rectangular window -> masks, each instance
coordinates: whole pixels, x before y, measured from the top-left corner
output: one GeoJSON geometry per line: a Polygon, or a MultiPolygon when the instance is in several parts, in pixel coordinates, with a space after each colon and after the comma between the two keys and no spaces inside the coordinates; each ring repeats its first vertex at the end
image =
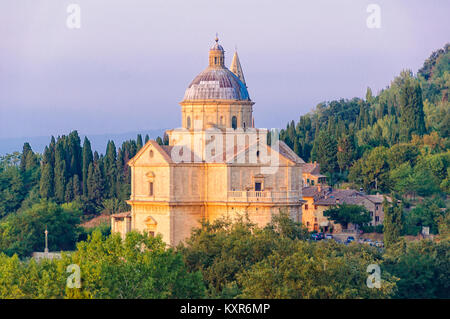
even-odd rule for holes
{"type": "Polygon", "coordinates": [[[153,196],[154,194],[154,189],[153,182],[150,182],[149,185],[149,196],[153,196]]]}
{"type": "Polygon", "coordinates": [[[379,216],[376,216],[375,219],[376,222],[379,222],[379,216]]]}
{"type": "Polygon", "coordinates": [[[255,182],[255,191],[261,191],[261,182],[255,182]]]}
{"type": "Polygon", "coordinates": [[[305,210],[308,210],[308,204],[305,204],[305,210]]]}

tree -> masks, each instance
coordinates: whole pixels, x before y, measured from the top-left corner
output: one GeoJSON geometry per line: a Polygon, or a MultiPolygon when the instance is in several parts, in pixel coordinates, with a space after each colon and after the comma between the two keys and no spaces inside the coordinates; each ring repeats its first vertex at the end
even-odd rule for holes
{"type": "Polygon", "coordinates": [[[42,167],[42,170],[40,182],[40,194],[41,198],[47,199],[53,197],[54,191],[54,187],[53,183],[54,179],[53,171],[52,167],[50,163],[44,163],[42,167]]]}
{"type": "Polygon", "coordinates": [[[383,204],[384,218],[383,224],[384,228],[384,243],[385,247],[389,247],[395,244],[399,240],[403,226],[403,208],[401,204],[398,204],[396,199],[394,198],[392,203],[389,203],[385,197],[383,204]]]}
{"type": "Polygon", "coordinates": [[[97,213],[101,208],[101,206],[104,195],[103,196],[104,186],[104,180],[103,171],[101,167],[101,161],[97,160],[93,160],[95,161],[89,164],[87,185],[88,189],[88,199],[90,203],[94,208],[97,213]]]}
{"type": "Polygon", "coordinates": [[[321,131],[319,134],[318,139],[315,143],[314,148],[315,158],[320,164],[321,169],[325,172],[332,174],[334,173],[337,165],[337,144],[334,136],[329,134],[325,131],[321,131]]]}
{"type": "Polygon", "coordinates": [[[293,237],[301,236],[302,232],[300,228],[285,220],[286,215],[281,215],[279,219],[274,219],[272,223],[263,229],[257,227],[249,222],[247,217],[243,216],[234,222],[226,218],[218,219],[211,223],[206,221],[202,223],[201,228],[192,230],[191,236],[184,244],[180,244],[178,250],[183,254],[186,265],[190,271],[201,271],[206,285],[209,291],[209,297],[227,296],[229,298],[235,298],[240,293],[240,287],[236,285],[237,276],[256,262],[263,260],[277,247],[288,250],[293,237]]]}
{"type": "MultiPolygon", "coordinates": [[[[116,189],[117,169],[116,164],[117,158],[116,149],[115,145],[113,141],[109,141],[107,147],[106,154],[104,160],[105,179],[106,185],[105,189],[106,193],[105,195],[110,198],[116,196],[116,189]]],[[[142,146],[142,137],[141,139],[141,148],[142,146]]]]}
{"type": "Polygon", "coordinates": [[[146,233],[142,234],[134,232],[127,234],[126,239],[122,240],[119,234],[112,235],[104,239],[100,232],[96,231],[84,242],[79,243],[71,261],[79,265],[82,273],[89,273],[89,276],[84,277],[82,288],[78,291],[72,291],[70,297],[115,298],[113,299],[132,298],[138,299],[145,298],[199,298],[204,295],[205,289],[199,272],[188,272],[183,262],[182,256],[171,249],[167,249],[161,237],[151,237],[146,233]]]}
{"type": "Polygon", "coordinates": [[[85,137],[83,145],[82,154],[82,187],[83,195],[87,196],[88,194],[87,182],[88,178],[88,174],[89,166],[93,161],[93,155],[90,142],[87,137],[85,137]]]}
{"type": "Polygon", "coordinates": [[[422,91],[419,82],[408,75],[400,89],[399,101],[400,107],[400,118],[401,140],[404,141],[408,141],[413,133],[422,136],[425,132],[425,126],[423,106],[422,95],[422,91]]]}
{"type": "Polygon", "coordinates": [[[372,104],[374,100],[374,99],[371,88],[369,87],[367,87],[366,94],[366,102],[370,104],[372,104]]]}
{"type": "Polygon", "coordinates": [[[26,190],[23,177],[21,172],[19,168],[15,166],[10,166],[0,172],[0,218],[20,208],[22,202],[25,198],[26,194],[26,190]]]}
{"type": "Polygon", "coordinates": [[[392,252],[386,254],[382,266],[383,271],[386,271],[398,278],[395,298],[409,299],[416,298],[426,299],[433,298],[441,298],[448,299],[450,296],[450,283],[448,279],[450,276],[450,270],[448,266],[450,255],[450,241],[435,242],[428,240],[422,240],[420,241],[408,243],[404,248],[399,249],[396,247],[391,248],[392,252]]]}
{"type": "Polygon", "coordinates": [[[51,143],[50,146],[45,148],[43,156],[43,161],[41,166],[40,189],[40,196],[45,199],[54,197],[54,155],[52,150],[54,146],[53,147],[51,143]]]}
{"type": "Polygon", "coordinates": [[[390,189],[388,154],[388,148],[381,146],[373,149],[369,152],[364,153],[363,157],[356,162],[350,169],[349,174],[349,180],[362,187],[367,191],[373,189],[384,191],[389,191],[390,189]]]}
{"type": "Polygon", "coordinates": [[[22,152],[20,160],[20,164],[19,166],[21,171],[24,172],[30,170],[39,166],[38,160],[36,156],[32,150],[30,145],[28,142],[24,143],[22,152]]]}
{"type": "Polygon", "coordinates": [[[323,215],[336,222],[346,229],[347,229],[349,223],[360,226],[364,226],[370,222],[371,220],[370,214],[364,206],[359,205],[355,205],[343,203],[335,206],[333,206],[323,212],[323,215]]]}
{"type": "Polygon", "coordinates": [[[351,165],[355,155],[355,151],[354,142],[352,136],[353,135],[344,135],[339,139],[337,147],[337,161],[339,165],[341,172],[344,171],[348,170],[351,165]]]}
{"type": "Polygon", "coordinates": [[[32,259],[28,261],[20,261],[17,255],[10,257],[0,253],[0,298],[94,298],[129,299],[158,298],[172,299],[177,298],[202,298],[205,294],[205,289],[200,272],[188,272],[180,254],[167,247],[160,237],[153,238],[147,234],[129,233],[124,241],[116,234],[104,238],[98,230],[89,235],[88,240],[78,243],[76,251],[70,254],[61,253],[63,258],[36,262],[32,259]],[[72,264],[79,265],[81,272],[81,288],[66,288],[68,274],[65,269],[72,264]]]}
{"type": "Polygon", "coordinates": [[[164,131],[163,140],[163,145],[169,145],[169,135],[165,132],[164,131]]]}
{"type": "Polygon", "coordinates": [[[61,205],[45,200],[41,200],[41,202],[34,205],[29,209],[11,214],[0,222],[0,251],[8,255],[18,254],[20,256],[28,256],[34,251],[44,251],[44,239],[43,235],[46,226],[49,232],[48,242],[50,251],[71,250],[75,248],[75,244],[78,238],[78,228],[80,212],[79,208],[73,204],[65,204],[61,205]]]}
{"type": "Polygon", "coordinates": [[[388,298],[395,293],[395,281],[389,273],[384,271],[380,289],[371,289],[366,286],[367,272],[367,264],[378,264],[379,256],[367,247],[350,247],[330,241],[315,243],[300,241],[295,243],[289,252],[276,251],[261,261],[256,263],[238,275],[238,282],[242,287],[242,294],[238,297],[245,298],[253,298],[257,299],[264,298],[276,299],[280,298],[311,299],[388,298]]]}
{"type": "Polygon", "coordinates": [[[141,149],[143,145],[142,136],[143,135],[139,134],[137,136],[137,147],[139,151],[141,149]]]}

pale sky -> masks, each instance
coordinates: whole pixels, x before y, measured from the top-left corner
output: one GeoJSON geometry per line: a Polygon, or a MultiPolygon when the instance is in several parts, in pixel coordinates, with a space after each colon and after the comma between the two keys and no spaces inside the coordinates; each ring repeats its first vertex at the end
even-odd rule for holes
{"type": "Polygon", "coordinates": [[[208,48],[214,43],[216,31],[226,52],[226,65],[230,64],[236,46],[238,51],[251,98],[255,102],[254,113],[256,127],[284,127],[287,122],[313,109],[319,102],[342,98],[363,97],[368,85],[375,93],[387,85],[403,69],[418,70],[430,53],[450,41],[450,2],[446,0],[388,0],[384,1],[346,0],[290,0],[150,0],[0,0],[0,138],[66,134],[75,128],[82,134],[98,134],[180,127],[180,102],[191,80],[208,65],[208,48]],[[80,4],[81,12],[81,29],[70,29],[66,26],[67,6],[72,3],[80,4]],[[368,17],[367,6],[372,3],[380,5],[381,28],[369,29],[365,23],[368,17]]]}

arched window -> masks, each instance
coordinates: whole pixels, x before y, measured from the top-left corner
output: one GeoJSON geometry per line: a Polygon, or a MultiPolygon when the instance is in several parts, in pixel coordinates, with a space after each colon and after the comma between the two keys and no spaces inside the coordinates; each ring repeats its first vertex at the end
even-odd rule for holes
{"type": "Polygon", "coordinates": [[[235,129],[237,128],[237,120],[236,116],[233,116],[232,119],[232,128],[235,129]]]}
{"type": "Polygon", "coordinates": [[[245,130],[246,127],[246,123],[244,121],[243,123],[243,127],[245,130]]]}
{"type": "Polygon", "coordinates": [[[187,122],[186,126],[189,130],[191,127],[191,120],[189,116],[187,118],[187,122]]]}

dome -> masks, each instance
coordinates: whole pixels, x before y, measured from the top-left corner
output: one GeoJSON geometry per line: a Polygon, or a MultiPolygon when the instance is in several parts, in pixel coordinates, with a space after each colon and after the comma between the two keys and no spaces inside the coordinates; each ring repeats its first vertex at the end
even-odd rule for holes
{"type": "Polygon", "coordinates": [[[184,96],[184,101],[203,100],[234,100],[249,101],[250,99],[246,86],[240,79],[227,68],[213,68],[209,67],[198,75],[196,76],[187,89],[184,96]]]}
{"type": "Polygon", "coordinates": [[[222,46],[216,42],[210,50],[217,50],[225,52],[224,51],[224,50],[222,46]]]}

